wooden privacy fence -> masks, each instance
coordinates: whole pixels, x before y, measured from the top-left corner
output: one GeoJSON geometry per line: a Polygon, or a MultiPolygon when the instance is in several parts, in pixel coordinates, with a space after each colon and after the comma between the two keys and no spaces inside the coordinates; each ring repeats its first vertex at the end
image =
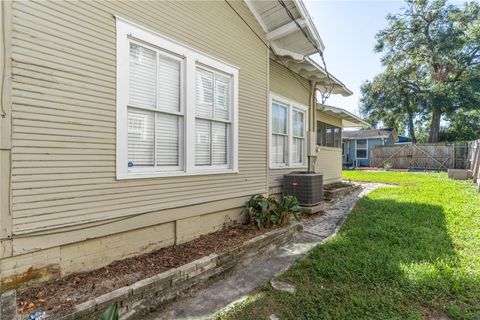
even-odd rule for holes
{"type": "Polygon", "coordinates": [[[472,173],[472,177],[474,181],[478,186],[478,190],[480,191],[480,139],[472,142],[468,160],[469,164],[469,169],[471,169],[472,173]]]}
{"type": "Polygon", "coordinates": [[[434,170],[461,169],[468,169],[470,164],[469,159],[471,144],[470,142],[456,142],[452,143],[439,143],[417,144],[402,144],[394,145],[374,146],[371,150],[370,165],[374,167],[383,167],[388,164],[395,169],[411,169],[434,170]]]}

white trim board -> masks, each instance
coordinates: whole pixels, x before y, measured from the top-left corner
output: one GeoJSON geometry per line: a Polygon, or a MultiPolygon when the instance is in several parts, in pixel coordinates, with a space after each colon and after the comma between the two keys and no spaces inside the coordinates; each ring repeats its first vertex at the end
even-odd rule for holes
{"type": "Polygon", "coordinates": [[[367,160],[368,158],[368,154],[369,146],[368,139],[355,139],[355,159],[358,160],[367,160]],[[357,157],[357,140],[366,140],[366,149],[362,148],[359,150],[366,150],[366,156],[365,158],[361,158],[357,157]]]}
{"type": "Polygon", "coordinates": [[[268,115],[269,119],[268,126],[268,134],[269,168],[274,170],[277,169],[304,168],[308,168],[307,159],[307,149],[308,137],[307,135],[309,128],[308,106],[307,106],[296,101],[285,97],[276,93],[270,92],[269,96],[268,115]],[[274,101],[287,106],[287,134],[288,138],[287,143],[287,163],[284,165],[274,165],[272,162],[271,151],[272,153],[272,116],[271,112],[272,104],[274,101]],[[301,164],[297,163],[293,163],[292,158],[291,146],[293,145],[292,120],[292,108],[301,111],[304,115],[304,136],[303,161],[301,164]]]}
{"type": "Polygon", "coordinates": [[[117,87],[116,152],[116,179],[156,178],[154,177],[198,175],[229,173],[238,173],[238,85],[239,69],[192,49],[172,41],[154,32],[117,17],[116,25],[117,29],[117,87]],[[183,143],[180,162],[184,165],[180,169],[154,167],[133,169],[128,167],[128,119],[129,83],[129,46],[132,41],[143,43],[175,56],[182,60],[181,110],[184,120],[182,136],[180,143],[183,143]],[[203,66],[225,74],[231,77],[231,111],[230,115],[231,131],[228,166],[195,166],[195,136],[196,84],[196,66],[203,66]]]}

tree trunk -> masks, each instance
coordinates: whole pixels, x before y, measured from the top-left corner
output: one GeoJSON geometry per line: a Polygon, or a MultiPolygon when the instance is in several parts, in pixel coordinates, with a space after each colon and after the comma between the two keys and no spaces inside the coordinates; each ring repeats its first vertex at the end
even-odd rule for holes
{"type": "Polygon", "coordinates": [[[440,109],[436,108],[434,108],[432,113],[432,117],[428,142],[431,143],[435,143],[439,141],[440,122],[442,113],[440,109]]]}
{"type": "Polygon", "coordinates": [[[417,143],[416,138],[414,127],[413,114],[410,112],[408,112],[408,126],[409,134],[411,138],[413,143],[417,143]]]}

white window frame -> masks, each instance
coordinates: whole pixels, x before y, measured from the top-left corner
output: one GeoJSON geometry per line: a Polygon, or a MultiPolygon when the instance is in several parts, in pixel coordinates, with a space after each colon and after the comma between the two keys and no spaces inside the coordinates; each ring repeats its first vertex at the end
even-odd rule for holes
{"type": "MultiPolygon", "coordinates": [[[[231,148],[227,148],[227,164],[217,165],[211,164],[210,166],[200,165],[196,165],[196,170],[199,172],[208,172],[212,170],[219,169],[228,169],[230,166],[231,158],[230,156],[232,152],[231,148]]],[[[220,123],[230,124],[232,126],[233,122],[232,118],[232,107],[230,111],[229,120],[222,119],[215,117],[215,108],[214,106],[213,114],[211,118],[195,115],[194,116],[195,119],[204,120],[208,121],[211,123],[215,122],[220,123]]],[[[215,69],[206,65],[201,64],[197,64],[196,68],[202,69],[215,74],[223,74],[223,76],[232,76],[227,74],[220,70],[215,69]]],[[[210,152],[211,162],[213,162],[213,144],[210,147],[210,152]]],[[[215,98],[215,94],[213,98],[214,99],[213,104],[216,105],[215,98]]],[[[229,137],[230,133],[227,131],[227,140],[229,137]]],[[[215,81],[214,83],[214,93],[215,91],[215,81]]],[[[211,139],[213,139],[212,132],[211,133],[211,139]]]]}
{"type": "Polygon", "coordinates": [[[364,160],[368,159],[368,139],[355,139],[355,159],[362,160],[364,160]],[[357,157],[357,150],[365,150],[366,152],[366,157],[362,158],[357,157]],[[357,143],[358,140],[365,140],[366,142],[366,147],[364,148],[358,148],[357,143]]]}
{"type": "Polygon", "coordinates": [[[238,68],[178,43],[165,37],[122,18],[116,16],[116,23],[117,39],[116,43],[117,57],[116,130],[116,176],[118,180],[126,179],[151,178],[169,176],[180,176],[212,174],[238,173],[238,68]],[[180,135],[180,145],[184,147],[179,151],[179,161],[182,166],[181,171],[178,167],[157,169],[153,167],[145,168],[128,168],[128,117],[129,85],[129,52],[130,41],[138,43],[145,43],[147,47],[154,47],[183,59],[183,67],[181,95],[181,109],[183,116],[183,131],[180,135]],[[196,70],[197,66],[203,66],[231,76],[231,135],[228,157],[227,166],[217,166],[199,167],[195,165],[195,144],[196,70]]]}
{"type": "Polygon", "coordinates": [[[300,168],[307,168],[307,135],[309,123],[308,115],[308,106],[304,105],[293,100],[272,92],[270,94],[268,111],[269,119],[269,138],[268,136],[269,144],[269,165],[270,169],[300,168]],[[287,107],[287,157],[287,163],[282,165],[276,164],[272,162],[272,151],[273,147],[272,145],[273,141],[272,136],[273,123],[272,112],[272,104],[275,102],[287,107]],[[304,115],[304,145],[302,159],[303,159],[302,163],[293,163],[293,152],[291,152],[293,145],[293,110],[301,111],[304,115]]]}

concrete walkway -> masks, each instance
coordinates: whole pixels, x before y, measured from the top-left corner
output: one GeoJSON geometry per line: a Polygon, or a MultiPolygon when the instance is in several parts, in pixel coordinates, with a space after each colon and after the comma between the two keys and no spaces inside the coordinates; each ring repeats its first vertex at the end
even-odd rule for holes
{"type": "Polygon", "coordinates": [[[151,314],[144,318],[148,320],[173,319],[210,319],[220,310],[246,297],[253,291],[288,268],[298,259],[306,255],[311,248],[321,243],[336,233],[347,215],[353,208],[359,199],[383,184],[368,183],[362,185],[362,190],[339,201],[326,210],[324,214],[313,219],[302,221],[305,232],[291,242],[281,247],[277,250],[254,260],[243,266],[238,267],[233,273],[205,288],[194,291],[187,296],[169,305],[163,310],[151,314]]]}

